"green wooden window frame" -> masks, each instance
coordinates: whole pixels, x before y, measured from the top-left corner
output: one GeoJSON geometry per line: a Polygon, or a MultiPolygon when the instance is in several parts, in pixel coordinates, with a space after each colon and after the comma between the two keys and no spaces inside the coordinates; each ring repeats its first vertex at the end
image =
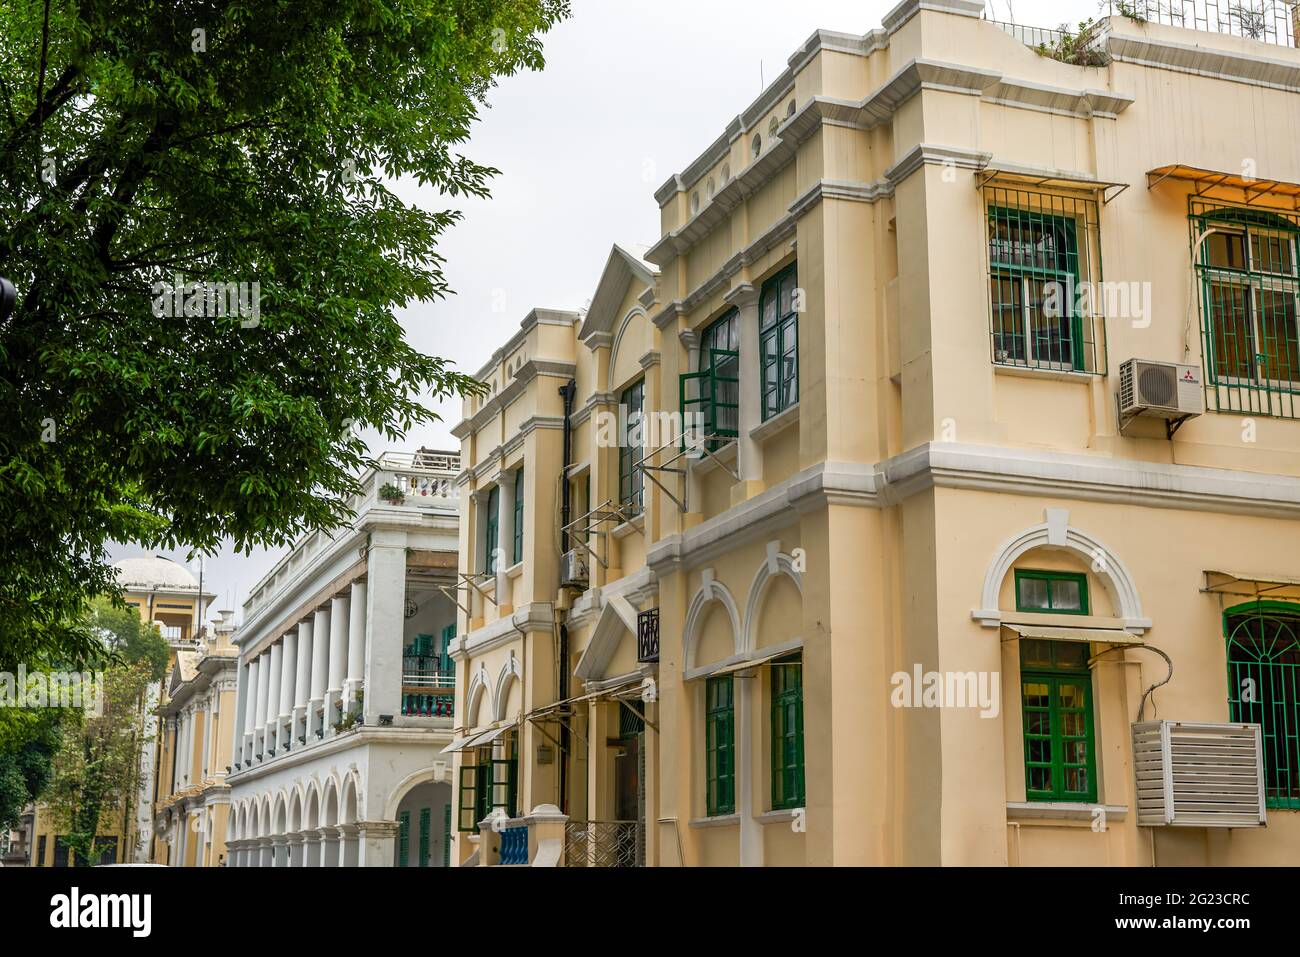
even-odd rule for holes
{"type": "Polygon", "coordinates": [[[803,807],[805,801],[802,672],[802,655],[797,654],[774,660],[770,666],[771,680],[771,730],[772,810],[784,810],[803,807]]]}
{"type": "Polygon", "coordinates": [[[452,836],[453,836],[452,823],[452,805],[449,803],[444,805],[443,828],[442,867],[451,867],[451,862],[452,836]]]}
{"type": "Polygon", "coordinates": [[[460,772],[460,787],[458,805],[458,830],[462,832],[477,832],[479,823],[487,818],[494,809],[500,808],[510,817],[516,817],[517,805],[518,770],[516,757],[493,758],[491,748],[481,748],[473,764],[462,765],[460,772]]]}
{"type": "Polygon", "coordinates": [[[1192,213],[1193,261],[1200,280],[1203,336],[1208,408],[1293,418],[1300,417],[1294,396],[1300,395],[1300,217],[1287,217],[1268,211],[1194,204],[1192,213]]]}
{"type": "Polygon", "coordinates": [[[431,839],[431,808],[421,808],[419,815],[418,860],[417,866],[423,868],[429,866],[429,859],[431,839]]]}
{"type": "Polygon", "coordinates": [[[523,560],[524,544],[524,470],[522,466],[517,470],[515,477],[513,507],[514,521],[512,559],[512,564],[517,564],[523,560]]]}
{"type": "Polygon", "coordinates": [[[1089,643],[1020,639],[1021,665],[1022,723],[1027,801],[1035,802],[1095,803],[1097,799],[1096,755],[1091,673],[1087,665],[1090,649],[1089,643]]]}
{"type": "Polygon", "coordinates": [[[735,813],[735,781],[736,765],[734,735],[734,681],[731,675],[708,678],[705,685],[706,768],[706,810],[709,817],[735,813]]]}
{"type": "Polygon", "coordinates": [[[1076,310],[1073,295],[1060,296],[1061,315],[1048,315],[1048,293],[1055,282],[1059,291],[1079,290],[1082,278],[1078,224],[1074,217],[1002,205],[988,206],[990,291],[994,363],[1063,371],[1087,371],[1088,352],[1084,319],[1076,310]]]}
{"type": "Polygon", "coordinates": [[[1090,615],[1090,609],[1087,576],[1081,573],[1017,569],[1015,573],[1016,611],[1055,614],[1090,615]],[[1069,607],[1064,587],[1072,583],[1078,586],[1079,604],[1077,608],[1069,607]],[[1044,601],[1038,604],[1026,597],[1027,592],[1040,586],[1044,601]]]}
{"type": "Polygon", "coordinates": [[[398,867],[408,867],[411,816],[409,811],[401,811],[398,816],[399,829],[398,834],[398,867]]]}
{"type": "Polygon", "coordinates": [[[684,417],[683,432],[699,423],[704,437],[710,437],[710,448],[719,448],[725,440],[738,436],[739,412],[739,311],[733,309],[702,332],[696,371],[683,374],[679,378],[680,407],[684,417]]]}
{"type": "Polygon", "coordinates": [[[640,379],[622,391],[620,398],[620,411],[622,422],[618,453],[619,475],[619,503],[628,511],[635,513],[640,511],[643,506],[644,490],[644,474],[639,466],[644,456],[644,438],[642,431],[644,408],[645,380],[640,379]]]}
{"type": "Polygon", "coordinates": [[[483,818],[477,815],[479,804],[479,786],[480,771],[478,764],[463,764],[459,770],[457,828],[459,832],[477,832],[479,823],[483,818]]]}
{"type": "Polygon", "coordinates": [[[767,420],[795,404],[799,396],[798,373],[798,339],[797,264],[792,264],[765,282],[760,293],[760,376],[762,420],[767,420]]]}
{"type": "Polygon", "coordinates": [[[486,574],[494,574],[498,569],[499,522],[500,491],[499,486],[493,486],[489,492],[486,506],[485,525],[485,545],[484,570],[486,574]]]}
{"type": "Polygon", "coordinates": [[[1266,805],[1271,808],[1300,810],[1300,604],[1263,601],[1234,606],[1223,613],[1224,634],[1226,638],[1230,721],[1261,725],[1266,805]]]}

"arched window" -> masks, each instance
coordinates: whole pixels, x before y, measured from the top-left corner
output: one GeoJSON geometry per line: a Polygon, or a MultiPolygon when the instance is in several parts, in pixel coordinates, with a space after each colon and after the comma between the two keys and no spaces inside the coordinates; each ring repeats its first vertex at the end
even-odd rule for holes
{"type": "Polygon", "coordinates": [[[1224,616],[1227,645],[1230,720],[1261,725],[1267,803],[1269,807],[1300,809],[1300,607],[1274,602],[1258,602],[1229,609],[1224,616]]]}

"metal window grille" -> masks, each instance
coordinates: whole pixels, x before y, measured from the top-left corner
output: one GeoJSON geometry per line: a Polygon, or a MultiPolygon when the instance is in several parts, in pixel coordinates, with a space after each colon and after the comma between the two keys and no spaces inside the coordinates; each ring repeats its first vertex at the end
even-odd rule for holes
{"type": "Polygon", "coordinates": [[[1224,205],[1193,198],[1190,202],[1191,254],[1198,280],[1207,409],[1282,418],[1300,418],[1300,331],[1296,325],[1300,311],[1300,214],[1224,205]]]}
{"type": "Polygon", "coordinates": [[[1269,603],[1231,610],[1225,614],[1228,668],[1230,718],[1234,722],[1257,724],[1261,726],[1267,807],[1300,809],[1300,606],[1291,608],[1269,603]]]}
{"type": "Polygon", "coordinates": [[[992,184],[983,188],[986,209],[991,351],[994,364],[1053,371],[1103,375],[1106,369],[1104,303],[1098,208],[1097,200],[1070,195],[1045,193],[992,184]]]}
{"type": "Polygon", "coordinates": [[[659,639],[660,617],[658,608],[638,612],[638,662],[657,662],[659,658],[659,639]]]}

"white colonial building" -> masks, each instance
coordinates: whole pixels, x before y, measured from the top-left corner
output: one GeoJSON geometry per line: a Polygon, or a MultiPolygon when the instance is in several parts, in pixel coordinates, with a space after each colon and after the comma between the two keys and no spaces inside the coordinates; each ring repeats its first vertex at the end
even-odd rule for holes
{"type": "Polygon", "coordinates": [[[305,536],[251,592],[235,642],[240,650],[234,757],[230,778],[232,810],[227,846],[231,866],[441,866],[446,862],[451,821],[450,761],[439,753],[452,739],[454,680],[448,645],[454,637],[458,537],[457,454],[422,450],[412,455],[388,455],[362,477],[363,492],[351,503],[356,518],[350,528],[305,536]]]}

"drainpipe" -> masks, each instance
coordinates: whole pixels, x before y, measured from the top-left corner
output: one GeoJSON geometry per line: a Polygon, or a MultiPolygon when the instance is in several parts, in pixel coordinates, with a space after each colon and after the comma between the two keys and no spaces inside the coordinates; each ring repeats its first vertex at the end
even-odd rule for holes
{"type": "MultiPolygon", "coordinates": [[[[576,380],[570,379],[559,391],[564,403],[561,503],[561,553],[567,553],[570,544],[567,526],[571,519],[571,495],[567,469],[571,463],[572,451],[572,431],[571,420],[573,404],[576,394],[576,380]]],[[[559,795],[561,812],[567,815],[569,811],[568,780],[568,763],[570,748],[570,734],[567,724],[561,723],[559,741],[559,795]]],[[[569,647],[567,626],[562,622],[559,627],[559,661],[558,692],[559,700],[564,701],[569,697],[569,647]]]]}
{"type": "Polygon", "coordinates": [[[1293,45],[1300,49],[1300,3],[1292,3],[1291,7],[1292,29],[1292,33],[1293,45]]]}

